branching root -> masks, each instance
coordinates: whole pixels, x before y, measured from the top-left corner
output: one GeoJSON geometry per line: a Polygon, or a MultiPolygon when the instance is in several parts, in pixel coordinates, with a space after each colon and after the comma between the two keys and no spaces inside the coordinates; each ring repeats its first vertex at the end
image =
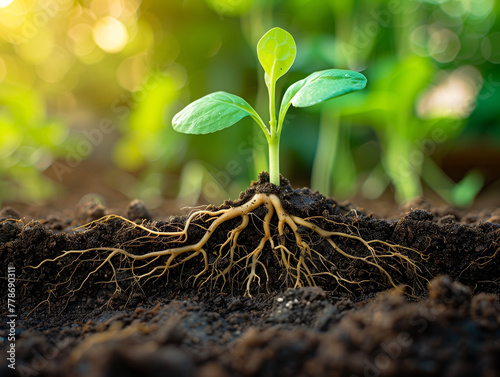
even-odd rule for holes
{"type": "MultiPolygon", "coordinates": [[[[397,287],[399,283],[392,276],[409,274],[422,283],[425,279],[415,258],[425,258],[423,253],[381,240],[366,240],[351,230],[344,232],[330,231],[319,226],[316,218],[306,219],[287,213],[277,195],[259,193],[246,203],[238,206],[214,211],[202,210],[192,213],[178,230],[170,232],[154,230],[118,216],[109,216],[96,221],[101,223],[117,218],[124,222],[126,227],[144,234],[116,247],[101,247],[82,250],[67,250],[54,258],[45,260],[36,266],[28,266],[39,270],[44,264],[56,262],[61,265],[60,275],[69,268],[74,268],[50,290],[49,297],[58,285],[67,285],[67,295],[72,296],[84,286],[94,274],[107,279],[101,283],[114,284],[116,292],[121,292],[124,281],[129,280],[141,286],[148,280],[162,277],[175,267],[183,266],[193,258],[201,258],[203,268],[193,277],[193,285],[198,286],[205,284],[224,287],[227,283],[239,285],[249,297],[255,285],[261,286],[264,275],[267,283],[280,279],[290,286],[297,287],[317,285],[318,280],[329,280],[328,286],[337,286],[349,291],[349,287],[373,281],[369,274],[361,274],[367,269],[384,278],[384,283],[397,287]],[[168,247],[164,249],[145,253],[126,251],[132,247],[145,246],[147,241],[156,239],[168,247]],[[79,284],[72,283],[75,271],[86,263],[92,263],[92,269],[79,284]],[[278,276],[270,276],[268,270],[270,261],[274,256],[280,271],[278,276]],[[246,240],[257,232],[261,232],[260,240],[248,249],[248,242],[239,242],[242,237],[246,240]],[[202,237],[197,241],[190,244],[190,233],[195,227],[201,227],[202,237]],[[229,228],[222,244],[215,245],[214,240],[221,237],[220,230],[229,228]],[[266,212],[262,219],[257,216],[256,211],[263,207],[266,212]],[[107,265],[111,276],[104,275],[103,268],[107,265]],[[71,256],[70,263],[62,263],[64,259],[71,256]],[[219,237],[213,237],[217,230],[219,237]],[[342,268],[337,264],[340,259],[342,268]]],[[[329,221],[322,217],[318,220],[329,221]]],[[[273,267],[274,275],[277,269],[273,267]]]]}

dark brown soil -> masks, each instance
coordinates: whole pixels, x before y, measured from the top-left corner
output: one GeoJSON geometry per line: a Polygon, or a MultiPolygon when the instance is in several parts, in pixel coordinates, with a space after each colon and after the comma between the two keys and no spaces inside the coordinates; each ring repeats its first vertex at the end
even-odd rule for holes
{"type": "MultiPolygon", "coordinates": [[[[107,253],[97,250],[78,260],[72,255],[44,264],[39,269],[27,268],[56,257],[63,251],[103,247],[120,247],[139,255],[171,247],[172,240],[162,237],[146,237],[147,233],[118,218],[97,222],[85,228],[74,228],[110,213],[102,205],[91,203],[81,206],[70,219],[51,216],[26,223],[17,220],[23,216],[11,208],[4,208],[0,214],[0,284],[2,316],[0,331],[0,375],[45,376],[421,376],[500,376],[500,211],[492,209],[479,216],[462,213],[453,209],[432,210],[425,202],[414,202],[411,209],[395,221],[384,220],[306,189],[293,190],[285,178],[279,187],[269,184],[267,174],[262,174],[259,180],[236,200],[210,210],[233,208],[248,202],[255,193],[277,194],[288,214],[308,219],[324,229],[361,236],[365,240],[380,240],[402,246],[399,252],[416,263],[418,270],[412,269],[401,259],[380,260],[397,287],[378,269],[335,253],[327,242],[307,228],[298,230],[302,237],[349,279],[361,283],[340,286],[328,274],[316,280],[317,287],[293,288],[294,280],[286,277],[269,244],[264,249],[261,259],[269,277],[260,269],[261,285],[252,284],[252,297],[245,297],[245,271],[231,275],[231,282],[207,280],[199,289],[195,284],[209,277],[209,271],[197,281],[192,277],[203,269],[203,258],[194,258],[156,279],[136,283],[124,259],[115,258],[120,293],[111,278],[114,273],[109,263],[87,278],[107,253]],[[7,268],[14,265],[16,275],[15,320],[15,370],[8,368],[9,335],[7,297],[7,268]]],[[[123,211],[127,218],[154,230],[174,231],[182,229],[187,217],[177,216],[164,220],[155,219],[142,204],[136,201],[123,211]]],[[[240,236],[241,253],[255,248],[262,236],[262,220],[268,211],[259,207],[251,216],[251,223],[240,236]]],[[[241,220],[237,218],[221,225],[213,234],[205,247],[210,263],[225,264],[225,258],[216,260],[216,251],[241,220]]],[[[360,258],[366,253],[359,241],[338,237],[335,241],[340,248],[360,258]]],[[[188,230],[189,241],[194,243],[203,236],[207,223],[198,218],[188,230]]],[[[273,218],[273,239],[278,245],[277,219],[273,218]]],[[[160,258],[147,266],[161,265],[167,260],[160,258]]],[[[288,243],[294,238],[289,229],[284,233],[288,243]]],[[[297,254],[300,249],[291,247],[290,251],[297,254]]],[[[133,267],[145,266],[143,261],[133,267]]]]}

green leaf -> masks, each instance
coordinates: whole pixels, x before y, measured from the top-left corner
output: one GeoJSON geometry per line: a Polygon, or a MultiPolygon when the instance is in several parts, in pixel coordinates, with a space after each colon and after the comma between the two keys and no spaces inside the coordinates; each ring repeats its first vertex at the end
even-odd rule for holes
{"type": "Polygon", "coordinates": [[[235,95],[220,91],[205,96],[191,103],[174,116],[172,123],[174,130],[188,134],[205,134],[215,132],[231,126],[246,116],[250,116],[255,119],[257,123],[262,122],[253,108],[243,99],[235,95]]]}
{"type": "Polygon", "coordinates": [[[282,123],[284,116],[290,105],[297,107],[308,107],[324,101],[363,89],[366,85],[366,80],[365,76],[358,72],[347,70],[331,69],[313,73],[304,79],[293,84],[287,89],[283,98],[279,114],[280,124],[282,123]]]}
{"type": "Polygon", "coordinates": [[[258,58],[268,77],[270,82],[275,82],[289,70],[295,60],[296,52],[296,44],[291,34],[280,28],[276,27],[268,31],[258,42],[257,49],[258,58]]]}

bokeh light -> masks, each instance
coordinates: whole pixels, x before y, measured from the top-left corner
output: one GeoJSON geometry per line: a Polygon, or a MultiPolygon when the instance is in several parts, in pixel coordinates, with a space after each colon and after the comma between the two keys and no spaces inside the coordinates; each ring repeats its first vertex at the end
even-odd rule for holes
{"type": "Polygon", "coordinates": [[[500,64],[500,32],[491,33],[491,34],[482,40],[481,45],[481,50],[483,57],[492,63],[496,64],[500,64]]]}
{"type": "Polygon", "coordinates": [[[428,47],[430,55],[436,60],[441,63],[445,63],[454,60],[457,55],[459,51],[461,46],[460,41],[457,35],[452,31],[448,29],[442,28],[431,27],[430,36],[428,47]]]}
{"type": "MultiPolygon", "coordinates": [[[[50,55],[40,64],[36,68],[38,76],[48,83],[59,83],[63,82],[66,75],[73,63],[74,59],[72,55],[65,49],[58,46],[53,48],[53,49],[50,55]],[[58,64],[54,64],[55,61],[58,64]]],[[[66,86],[66,90],[70,88],[66,86]]]]}
{"type": "Polygon", "coordinates": [[[109,17],[104,17],[97,21],[93,31],[93,36],[96,43],[103,51],[110,53],[116,53],[122,50],[128,42],[128,35],[126,27],[120,21],[115,18],[107,16],[109,17]]]}
{"type": "Polygon", "coordinates": [[[23,40],[25,39],[25,35],[29,34],[33,30],[30,26],[26,26],[26,22],[29,10],[29,5],[20,0],[12,1],[7,7],[0,8],[0,26],[4,26],[10,33],[14,33],[7,39],[14,40],[14,38],[23,40]]]}
{"type": "Polygon", "coordinates": [[[10,5],[13,1],[14,0],[0,0],[0,8],[5,8],[10,5]]]}
{"type": "Polygon", "coordinates": [[[93,38],[93,31],[89,24],[81,23],[72,27],[69,31],[68,35],[70,39],[70,47],[75,55],[81,58],[90,55],[94,51],[96,47],[93,38]]]}
{"type": "Polygon", "coordinates": [[[139,54],[130,57],[122,61],[118,68],[116,73],[119,84],[125,89],[131,92],[136,91],[138,87],[139,87],[148,71],[146,66],[147,58],[144,54],[139,54]]]}
{"type": "Polygon", "coordinates": [[[425,93],[418,103],[418,113],[421,118],[441,118],[445,117],[458,118],[465,118],[469,116],[474,109],[477,97],[482,85],[483,80],[480,72],[474,66],[465,66],[457,69],[450,73],[444,72],[440,72],[439,80],[437,84],[425,93]]]}
{"type": "Polygon", "coordinates": [[[250,10],[252,4],[252,0],[206,0],[207,4],[216,12],[221,15],[228,16],[236,16],[244,14],[250,10]]]}
{"type": "Polygon", "coordinates": [[[47,60],[50,55],[51,55],[56,43],[55,38],[52,32],[49,28],[45,28],[40,30],[31,38],[26,40],[26,42],[21,44],[17,47],[17,52],[20,57],[27,63],[33,65],[37,65],[41,64],[47,60]]]}

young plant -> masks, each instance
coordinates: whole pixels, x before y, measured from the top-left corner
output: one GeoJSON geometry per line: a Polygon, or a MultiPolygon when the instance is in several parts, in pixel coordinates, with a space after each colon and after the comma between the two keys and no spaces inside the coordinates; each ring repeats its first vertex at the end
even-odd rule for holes
{"type": "Polygon", "coordinates": [[[259,126],[264,133],[269,147],[269,166],[270,182],[279,186],[279,146],[281,133],[285,116],[290,106],[299,107],[308,107],[333,98],[363,89],[366,84],[366,78],[360,73],[349,70],[332,69],[316,72],[290,86],[284,94],[277,118],[276,113],[276,81],[289,70],[295,60],[296,52],[296,45],[294,39],[287,31],[277,27],[268,31],[259,41],[257,47],[258,58],[265,72],[265,81],[269,95],[269,125],[265,124],[261,117],[245,100],[233,94],[220,91],[213,93],[194,101],[174,116],[172,124],[176,131],[189,134],[205,134],[215,132],[231,126],[249,115],[259,126]]]}
{"type": "Polygon", "coordinates": [[[294,191],[280,189],[278,158],[279,139],[285,115],[290,105],[305,107],[363,88],[367,80],[360,74],[352,71],[332,70],[317,72],[289,87],[284,95],[277,118],[275,111],[275,83],[290,67],[294,61],[296,50],[293,38],[284,30],[276,28],[267,32],[258,44],[258,56],[263,67],[270,100],[270,119],[268,127],[249,104],[235,95],[222,92],[213,93],[191,104],[175,116],[173,123],[176,130],[188,133],[209,133],[228,127],[247,116],[251,116],[263,130],[269,143],[271,182],[276,185],[271,191],[248,191],[249,197],[244,195],[234,202],[227,202],[219,208],[210,207],[195,211],[177,223],[164,224],[161,231],[153,223],[140,225],[118,216],[109,216],[93,222],[99,224],[111,221],[121,221],[120,232],[130,232],[132,239],[123,234],[120,239],[129,240],[119,244],[104,245],[83,250],[68,250],[31,268],[42,269],[46,263],[67,261],[60,273],[71,267],[75,269],[49,292],[49,299],[55,290],[66,289],[68,298],[74,295],[87,282],[104,278],[106,284],[114,283],[118,293],[126,281],[143,285],[151,279],[166,278],[172,269],[185,266],[188,261],[193,285],[222,285],[221,290],[227,285],[243,288],[246,295],[250,296],[255,284],[261,286],[261,276],[268,282],[272,279],[294,287],[315,286],[317,280],[328,280],[327,284],[349,290],[349,285],[361,285],[372,280],[357,279],[357,271],[368,269],[394,287],[398,284],[388,272],[394,272],[401,276],[403,271],[411,273],[418,285],[424,279],[414,257],[423,255],[418,251],[383,240],[362,238],[354,223],[343,224],[332,217],[335,213],[334,206],[327,206],[320,216],[299,216],[305,208],[289,209],[282,201],[282,193],[294,191]],[[82,282],[74,281],[75,270],[89,265],[91,270],[82,282]],[[202,260],[195,263],[194,258],[202,260]]]}

